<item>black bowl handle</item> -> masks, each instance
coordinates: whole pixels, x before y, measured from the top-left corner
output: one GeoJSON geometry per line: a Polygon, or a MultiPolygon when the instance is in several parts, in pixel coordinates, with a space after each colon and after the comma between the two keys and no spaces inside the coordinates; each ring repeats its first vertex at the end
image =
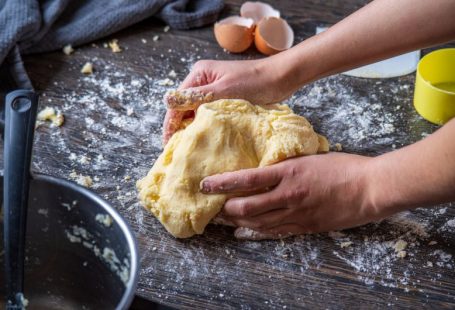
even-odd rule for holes
{"type": "Polygon", "coordinates": [[[5,109],[6,114],[5,121],[4,150],[4,195],[3,199],[4,213],[4,233],[6,285],[7,289],[7,309],[21,309],[23,305],[24,262],[25,236],[30,176],[30,168],[32,153],[33,140],[38,100],[38,95],[31,91],[25,90],[18,90],[10,93],[6,96],[5,109]]]}

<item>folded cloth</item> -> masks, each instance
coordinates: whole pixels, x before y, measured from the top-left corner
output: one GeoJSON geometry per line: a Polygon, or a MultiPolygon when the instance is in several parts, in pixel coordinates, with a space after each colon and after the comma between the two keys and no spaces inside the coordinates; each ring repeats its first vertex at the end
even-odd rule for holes
{"type": "Polygon", "coordinates": [[[214,23],[223,7],[223,0],[0,0],[0,102],[3,106],[5,93],[17,88],[31,88],[31,84],[24,69],[20,55],[57,50],[68,44],[75,46],[95,40],[113,33],[140,21],[152,16],[158,17],[171,27],[177,29],[188,29],[214,23]]]}

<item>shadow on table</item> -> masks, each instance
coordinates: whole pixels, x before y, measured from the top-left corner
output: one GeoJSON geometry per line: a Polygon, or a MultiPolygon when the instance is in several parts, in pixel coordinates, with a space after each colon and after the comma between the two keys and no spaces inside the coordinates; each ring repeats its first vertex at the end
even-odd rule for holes
{"type": "Polygon", "coordinates": [[[131,307],[130,305],[130,310],[168,310],[175,309],[170,307],[162,305],[159,304],[148,300],[136,295],[133,300],[131,307]]]}

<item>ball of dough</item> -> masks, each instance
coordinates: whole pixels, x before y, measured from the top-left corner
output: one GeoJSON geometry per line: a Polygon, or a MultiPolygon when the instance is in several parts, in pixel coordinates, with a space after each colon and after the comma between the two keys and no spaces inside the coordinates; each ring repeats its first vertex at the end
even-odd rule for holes
{"type": "Polygon", "coordinates": [[[193,122],[183,129],[174,134],[145,178],[138,181],[139,198],[144,207],[151,211],[172,235],[179,238],[186,238],[198,234],[202,234],[206,226],[222,208],[226,199],[226,195],[208,195],[200,193],[200,182],[207,176],[232,171],[270,165],[291,157],[314,154],[328,151],[328,143],[325,138],[316,134],[308,121],[303,117],[297,115],[286,105],[275,105],[261,106],[253,105],[244,100],[220,100],[201,105],[193,122]]]}

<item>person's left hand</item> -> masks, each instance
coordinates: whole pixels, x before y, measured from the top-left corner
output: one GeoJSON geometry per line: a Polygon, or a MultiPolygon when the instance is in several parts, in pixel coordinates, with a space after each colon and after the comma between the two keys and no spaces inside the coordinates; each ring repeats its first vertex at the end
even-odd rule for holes
{"type": "Polygon", "coordinates": [[[219,216],[223,219],[240,227],[236,232],[236,237],[263,239],[301,234],[323,232],[348,228],[361,225],[381,218],[385,215],[380,209],[376,208],[369,198],[368,183],[372,175],[369,163],[374,159],[361,156],[338,153],[330,153],[323,155],[314,155],[291,159],[268,167],[243,170],[216,175],[205,178],[201,184],[201,192],[209,194],[222,193],[241,197],[232,198],[227,200],[219,216]],[[242,227],[252,229],[255,234],[242,237],[242,227]]]}

